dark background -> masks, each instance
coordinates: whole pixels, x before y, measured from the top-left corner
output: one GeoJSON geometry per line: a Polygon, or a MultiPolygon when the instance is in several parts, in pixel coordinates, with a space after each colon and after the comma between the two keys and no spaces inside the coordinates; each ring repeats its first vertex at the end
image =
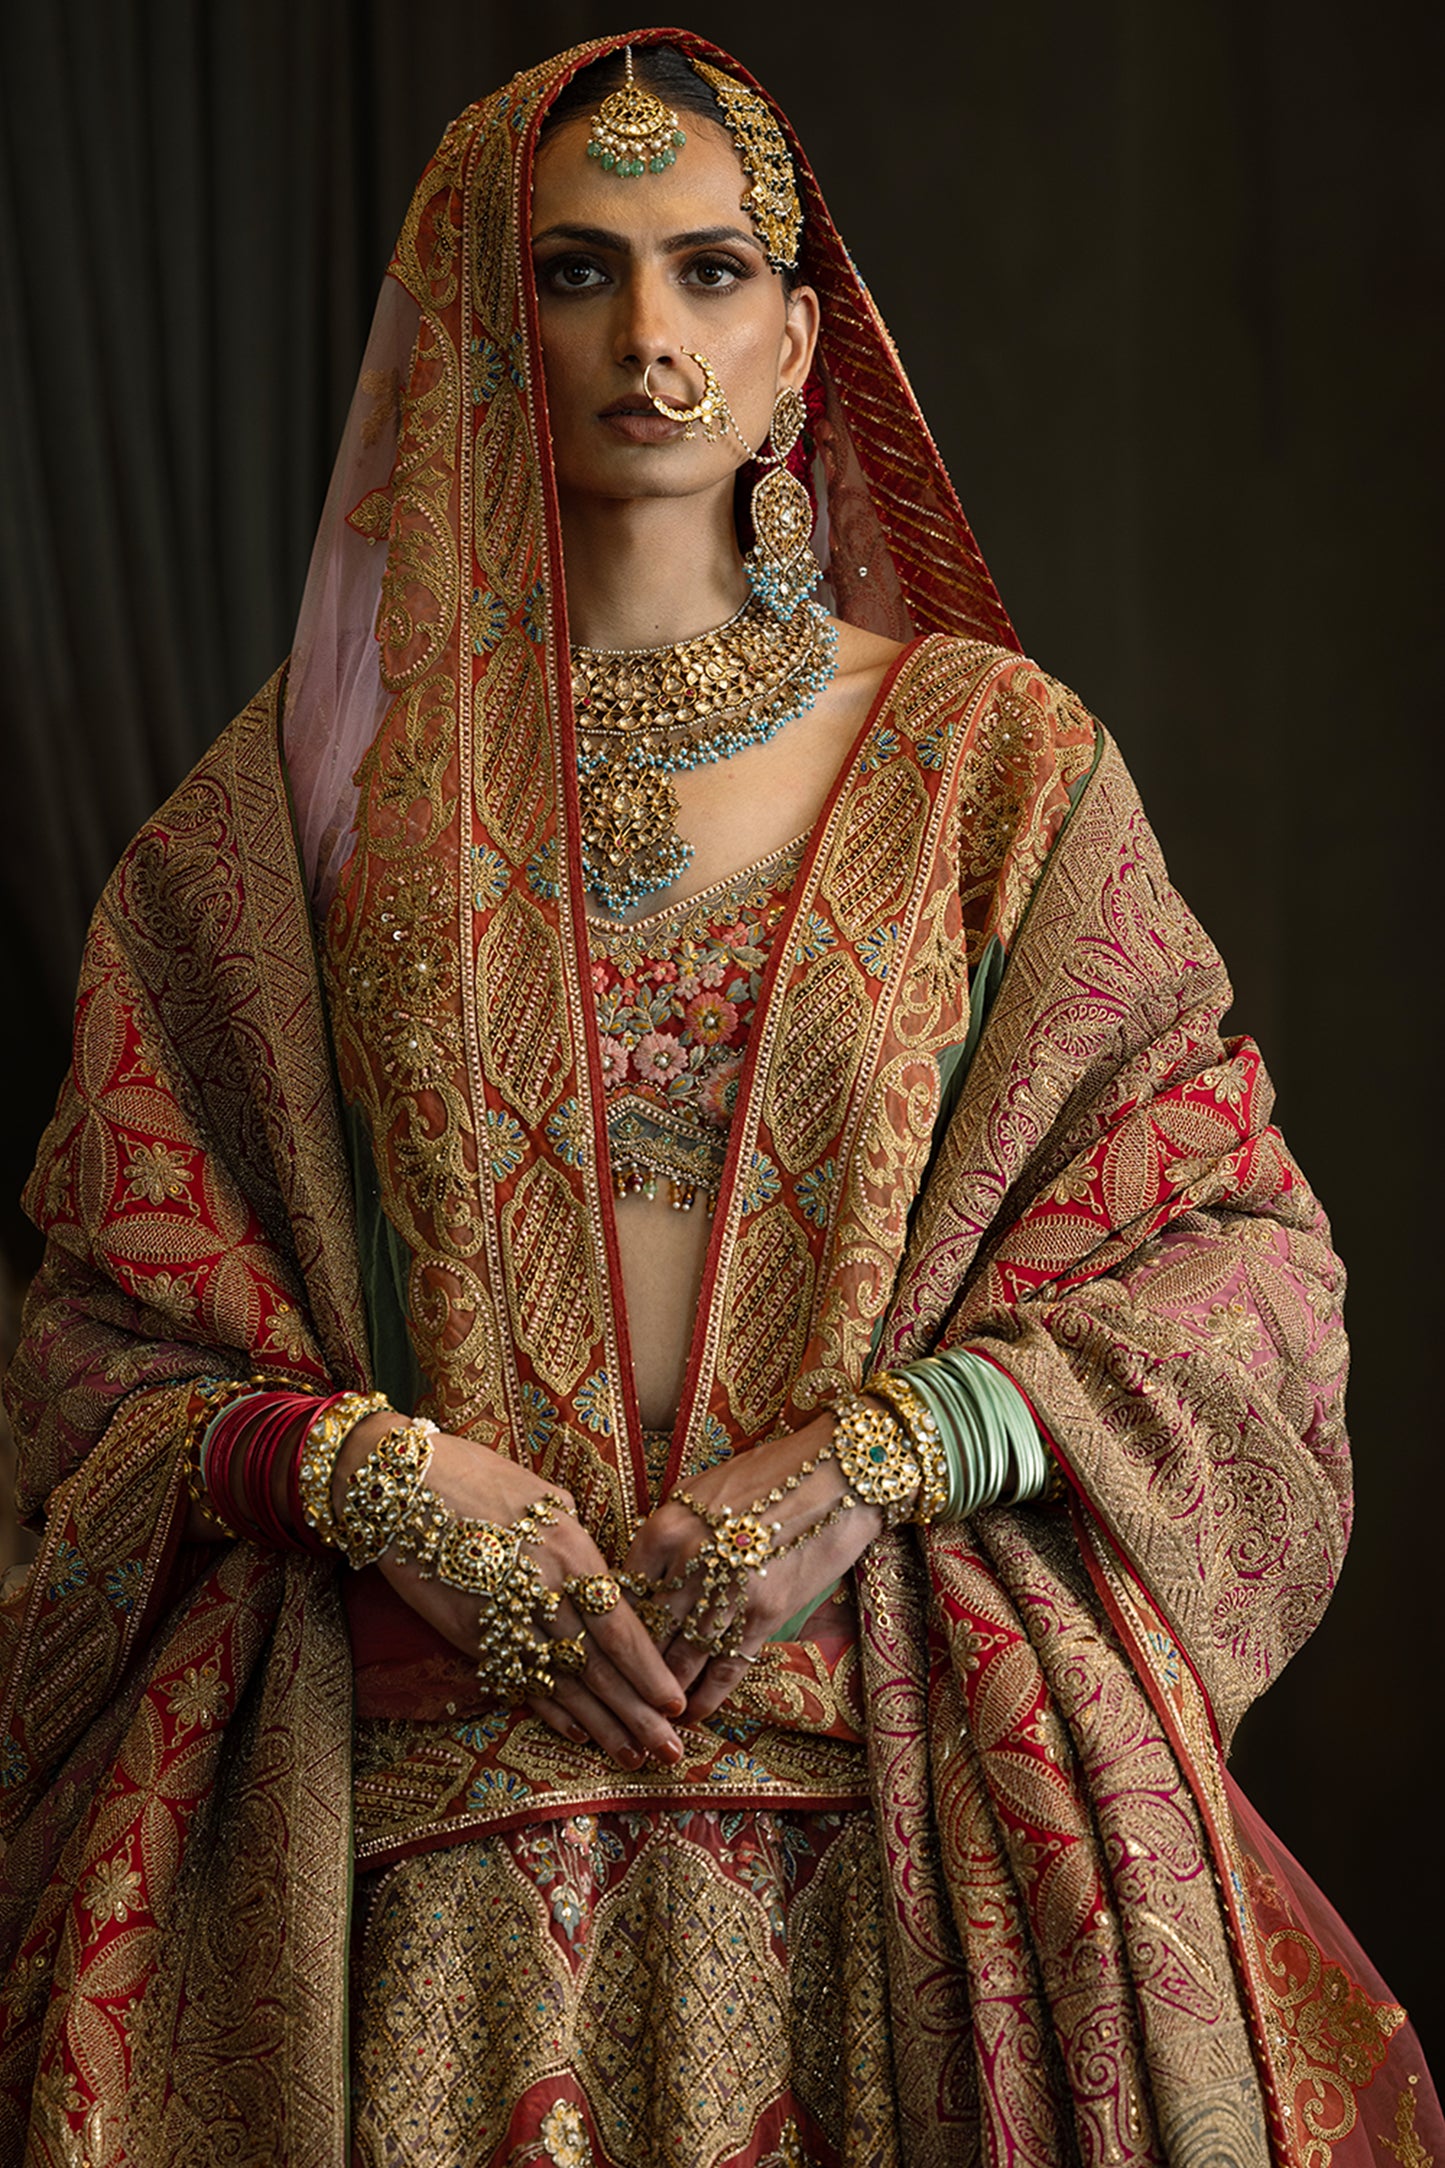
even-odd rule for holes
{"type": "MultiPolygon", "coordinates": [[[[1433,878],[1442,711],[1442,71],[1445,17],[1437,6],[1311,0],[957,0],[886,11],[708,0],[689,20],[748,63],[790,111],[899,346],[1024,643],[1076,687],[1122,739],[1178,880],[1232,961],[1238,1027],[1264,1042],[1289,1139],[1325,1198],[1350,1267],[1360,1532],[1323,1629],[1246,1726],[1234,1768],[1263,1811],[1339,1904],[1432,2045],[1442,2034],[1439,1750],[1443,1496],[1437,1385],[1441,1216],[1433,878]]],[[[414,180],[450,115],[524,64],[621,23],[611,7],[448,0],[72,0],[5,11],[0,57],[0,673],[5,705],[0,800],[1,1232],[15,1281],[33,1258],[13,1204],[66,1055],[69,995],[87,911],[125,840],[286,651],[312,533],[376,289],[414,180]]]]}

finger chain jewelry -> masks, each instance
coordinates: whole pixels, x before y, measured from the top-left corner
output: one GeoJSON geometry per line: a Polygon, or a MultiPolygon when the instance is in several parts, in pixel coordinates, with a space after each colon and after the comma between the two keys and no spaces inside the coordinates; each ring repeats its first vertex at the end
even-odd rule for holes
{"type": "Polygon", "coordinates": [[[608,1573],[590,1575],[570,1575],[563,1581],[563,1594],[571,1598],[580,1612],[587,1616],[604,1616],[621,1601],[622,1589],[617,1578],[608,1573]]]}
{"type": "Polygon", "coordinates": [[[678,1628],[678,1620],[670,1608],[658,1600],[653,1583],[640,1573],[619,1569],[614,1577],[629,1598],[643,1626],[655,1643],[662,1647],[669,1641],[678,1628]]]}
{"type": "MultiPolygon", "coordinates": [[[[563,1593],[549,1588],[535,1560],[523,1554],[563,1515],[562,1503],[549,1493],[533,1501],[510,1526],[455,1514],[426,1482],[438,1429],[425,1418],[388,1430],[348,1482],[336,1534],[353,1568],[375,1563],[388,1549],[416,1564],[421,1576],[479,1599],[477,1678],[485,1691],[510,1705],[555,1691],[557,1675],[581,1673],[588,1659],[583,1635],[553,1637],[545,1631],[560,1607],[563,1593]]],[[[566,1588],[591,1615],[600,1616],[621,1599],[621,1590],[609,1575],[570,1576],[566,1588]]],[[[327,1439],[328,1479],[340,1442],[327,1439]]]]}
{"type": "Polygon", "coordinates": [[[339,1523],[349,1563],[358,1570],[377,1561],[392,1544],[424,1492],[428,1498],[437,1495],[426,1490],[425,1480],[433,1455],[437,1426],[426,1418],[420,1418],[386,1431],[349,1481],[340,1508],[339,1523]]]}
{"type": "Polygon", "coordinates": [[[782,1523],[760,1520],[760,1513],[793,1490],[826,1459],[833,1457],[831,1440],[818,1453],[741,1515],[728,1508],[712,1509],[680,1491],[672,1493],[672,1501],[692,1511],[712,1532],[712,1539],[675,1577],[654,1586],[657,1595],[680,1591],[697,1572],[703,1579],[698,1596],[679,1624],[684,1638],[716,1657],[740,1658],[746,1619],[748,1574],[765,1579],[769,1563],[802,1547],[838,1521],[857,1502],[850,1489],[818,1519],[786,1542],[776,1542],[782,1523]]]}

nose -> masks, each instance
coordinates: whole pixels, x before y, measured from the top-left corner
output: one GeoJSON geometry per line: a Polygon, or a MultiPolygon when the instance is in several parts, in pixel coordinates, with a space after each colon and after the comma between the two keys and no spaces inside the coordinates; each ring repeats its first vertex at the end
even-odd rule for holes
{"type": "Polygon", "coordinates": [[[664,276],[646,265],[634,264],[621,288],[619,313],[614,336],[614,356],[620,368],[635,376],[649,367],[676,366],[682,345],[675,307],[664,276]]]}

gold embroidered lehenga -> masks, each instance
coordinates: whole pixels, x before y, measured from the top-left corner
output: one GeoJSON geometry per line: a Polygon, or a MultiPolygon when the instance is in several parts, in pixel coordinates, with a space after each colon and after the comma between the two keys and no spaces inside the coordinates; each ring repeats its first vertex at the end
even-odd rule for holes
{"type": "Polygon", "coordinates": [[[1242,1713],[1313,1627],[1337,1573],[1348,1517],[1339,1271],[1318,1206],[1269,1121],[1270,1089],[1250,1043],[1220,1040],[1224,969],[1168,881],[1118,752],[1074,699],[1022,658],[886,337],[801,158],[809,280],[823,300],[816,441],[835,609],[907,643],[798,862],[762,981],[729,1133],[689,1375],[665,1466],[650,1466],[629,1375],[582,904],[564,594],[524,237],[534,139],[550,98],[608,40],[528,72],[452,125],[417,190],[376,319],[286,684],[268,685],[134,842],[96,912],[77,1008],[75,1059],[28,1196],[49,1240],[11,1380],[25,1510],[46,1520],[29,1586],[0,1607],[7,1671],[0,1787],[0,2152],[25,2163],[476,2161],[635,2164],[1050,2162],[1427,2162],[1441,2123],[1413,2030],[1341,1926],[1226,1780],[1221,1756],[1242,1713]],[[980,1344],[1030,1398],[1068,1476],[1069,1504],[996,1507],[961,1525],[880,1538],[845,1591],[754,1671],[673,1772],[632,1775],[479,1696],[467,1667],[385,1590],[306,1555],[185,1543],[180,1421],[195,1376],[281,1370],[316,1385],[373,1383],[570,1487],[601,1548],[617,1559],[662,1481],[808,1417],[880,1357],[980,1344]]]}

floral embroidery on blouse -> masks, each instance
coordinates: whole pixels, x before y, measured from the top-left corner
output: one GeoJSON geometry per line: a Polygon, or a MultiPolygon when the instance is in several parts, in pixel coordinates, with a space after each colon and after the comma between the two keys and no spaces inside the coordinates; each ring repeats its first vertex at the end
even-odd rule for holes
{"type": "Polygon", "coordinates": [[[665,1179],[674,1207],[688,1210],[700,1195],[711,1209],[718,1195],[745,1052],[774,935],[784,913],[806,840],[799,837],[776,853],[679,903],[632,921],[588,919],[591,978],[600,1036],[611,1171],[616,1192],[640,1191],[652,1197],[665,1179]]]}

